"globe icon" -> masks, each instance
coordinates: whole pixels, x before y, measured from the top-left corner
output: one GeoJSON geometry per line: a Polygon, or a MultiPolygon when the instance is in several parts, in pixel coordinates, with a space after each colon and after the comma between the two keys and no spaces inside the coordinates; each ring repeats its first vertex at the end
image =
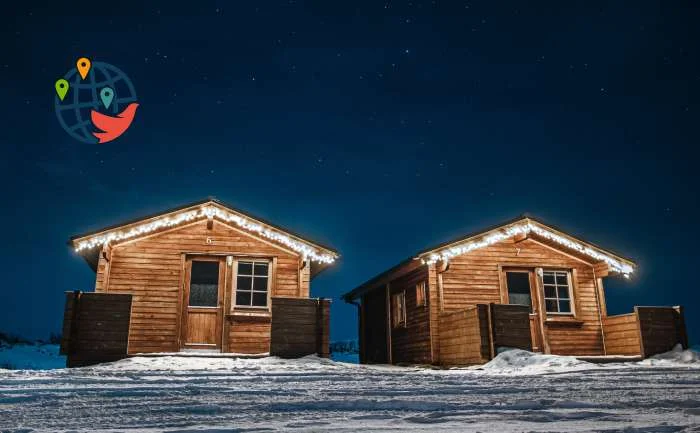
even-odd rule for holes
{"type": "Polygon", "coordinates": [[[98,143],[98,138],[93,134],[95,128],[91,120],[91,110],[111,116],[116,116],[130,103],[136,102],[137,98],[134,86],[126,74],[115,66],[102,62],[93,62],[84,80],[75,68],[69,70],[63,77],[69,84],[69,89],[63,100],[55,96],[55,112],[60,124],[65,131],[74,138],[85,143],[98,143]],[[111,102],[107,108],[100,97],[100,92],[106,87],[112,89],[114,94],[111,102]]]}

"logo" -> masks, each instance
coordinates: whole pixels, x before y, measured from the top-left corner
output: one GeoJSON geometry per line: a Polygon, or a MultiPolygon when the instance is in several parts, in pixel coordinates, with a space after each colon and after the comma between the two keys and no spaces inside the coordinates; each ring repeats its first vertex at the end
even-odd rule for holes
{"type": "Polygon", "coordinates": [[[71,137],[86,143],[106,143],[117,139],[132,125],[138,105],[135,88],[126,74],[114,66],[103,62],[93,62],[84,57],[77,60],[76,66],[55,82],[55,112],[61,126],[71,137]]]}

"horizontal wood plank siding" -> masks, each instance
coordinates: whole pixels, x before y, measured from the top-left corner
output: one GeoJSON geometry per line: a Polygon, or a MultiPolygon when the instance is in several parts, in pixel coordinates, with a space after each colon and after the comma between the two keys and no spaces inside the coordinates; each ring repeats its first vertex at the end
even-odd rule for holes
{"type": "Polygon", "coordinates": [[[532,347],[529,312],[528,306],[515,305],[491,304],[489,306],[491,310],[492,334],[495,348],[503,347],[516,348],[531,351],[532,347]]]}
{"type": "MultiPolygon", "coordinates": [[[[96,290],[113,293],[129,293],[133,295],[132,325],[129,337],[129,353],[178,351],[180,347],[179,315],[181,302],[188,302],[181,298],[183,277],[182,254],[186,253],[276,257],[275,284],[271,289],[271,296],[300,296],[299,256],[281,249],[231,227],[225,223],[215,220],[212,229],[207,229],[207,221],[199,221],[186,226],[122,243],[113,245],[109,262],[101,258],[98,269],[96,290]],[[108,279],[104,274],[108,271],[108,279]]],[[[228,317],[229,351],[241,353],[261,353],[269,351],[270,325],[244,319],[228,317]]],[[[228,314],[230,306],[224,305],[224,313],[228,314]]]]}
{"type": "Polygon", "coordinates": [[[417,306],[416,285],[422,282],[426,282],[426,291],[430,290],[427,286],[428,273],[427,266],[423,266],[390,282],[390,294],[405,292],[406,325],[391,329],[392,363],[399,363],[428,364],[432,362],[431,355],[429,320],[429,303],[427,302],[423,305],[417,306]]]}
{"type": "Polygon", "coordinates": [[[640,335],[637,317],[635,313],[630,313],[614,316],[609,316],[603,319],[605,336],[606,355],[641,355],[640,335]]]}
{"type": "Polygon", "coordinates": [[[271,321],[270,317],[261,317],[236,315],[225,318],[229,322],[228,347],[228,351],[232,353],[247,354],[266,354],[270,353],[271,336],[271,321]]]}
{"type": "Polygon", "coordinates": [[[132,304],[132,296],[127,294],[82,293],[76,292],[67,292],[64,313],[64,332],[61,343],[61,353],[67,354],[67,367],[77,367],[122,359],[127,356],[128,339],[132,304]]]}
{"type": "Polygon", "coordinates": [[[687,349],[687,340],[684,342],[685,325],[682,310],[671,307],[644,307],[640,306],[635,308],[639,322],[639,330],[642,340],[642,345],[644,352],[644,357],[648,357],[671,350],[675,345],[680,344],[687,349]]]}
{"type": "Polygon", "coordinates": [[[388,362],[387,336],[387,323],[386,290],[382,287],[364,294],[362,298],[362,307],[364,310],[364,334],[361,338],[363,339],[363,348],[364,352],[363,357],[366,363],[375,363],[380,364],[388,362]]]}
{"type": "Polygon", "coordinates": [[[318,308],[317,299],[272,298],[272,334],[271,355],[285,357],[298,357],[316,353],[317,347],[317,316],[318,308]]]}
{"type": "Polygon", "coordinates": [[[444,366],[481,364],[488,360],[488,356],[484,356],[484,337],[488,340],[488,336],[482,335],[482,324],[485,320],[480,320],[478,306],[472,306],[457,311],[443,312],[439,315],[440,364],[444,366]]]}
{"type": "Polygon", "coordinates": [[[573,306],[577,322],[575,326],[559,325],[555,326],[545,325],[545,332],[551,353],[567,355],[602,355],[604,351],[594,275],[592,264],[586,263],[531,239],[517,241],[512,238],[470,252],[450,259],[448,270],[442,273],[444,310],[462,309],[481,303],[502,303],[499,267],[553,268],[573,270],[577,280],[573,282],[574,300],[573,306]]]}

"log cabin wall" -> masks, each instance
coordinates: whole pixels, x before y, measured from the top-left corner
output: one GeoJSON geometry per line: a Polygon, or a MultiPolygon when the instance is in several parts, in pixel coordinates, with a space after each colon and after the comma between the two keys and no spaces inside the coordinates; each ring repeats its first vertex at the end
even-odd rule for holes
{"type": "MultiPolygon", "coordinates": [[[[208,227],[208,221],[205,220],[113,245],[102,252],[98,265],[95,290],[99,292],[129,293],[133,295],[133,301],[129,342],[129,353],[180,351],[180,321],[183,302],[184,268],[184,254],[232,255],[242,257],[264,257],[273,259],[272,280],[270,284],[270,296],[293,297],[308,296],[309,279],[308,270],[300,272],[302,263],[298,255],[257,238],[217,220],[208,227]]],[[[228,277],[226,285],[227,294],[224,309],[224,335],[228,335],[228,339],[224,339],[222,350],[241,353],[269,353],[270,339],[270,317],[261,316],[231,315],[231,281],[228,277]]]]}
{"type": "Polygon", "coordinates": [[[392,363],[412,363],[427,364],[432,362],[429,317],[430,313],[429,304],[428,270],[427,266],[422,266],[417,269],[390,282],[390,294],[405,293],[406,322],[405,326],[391,327],[391,335],[392,363]],[[421,306],[417,302],[418,294],[418,287],[419,283],[425,283],[425,300],[421,306]]]}
{"type": "Polygon", "coordinates": [[[370,291],[363,295],[361,303],[363,311],[363,331],[361,336],[363,349],[362,357],[363,363],[389,363],[388,355],[387,320],[387,302],[386,291],[379,288],[370,291]]]}
{"type": "MultiPolygon", "coordinates": [[[[573,299],[572,307],[575,312],[574,320],[549,323],[544,325],[544,332],[551,354],[600,355],[604,354],[602,333],[596,292],[597,288],[592,265],[530,238],[518,241],[514,237],[498,243],[452,258],[447,269],[443,272],[438,272],[434,283],[440,292],[444,311],[458,310],[480,303],[503,303],[504,299],[502,295],[506,289],[502,280],[501,267],[551,268],[571,270],[573,299]]],[[[439,334],[439,329],[432,332],[439,334]]]]}

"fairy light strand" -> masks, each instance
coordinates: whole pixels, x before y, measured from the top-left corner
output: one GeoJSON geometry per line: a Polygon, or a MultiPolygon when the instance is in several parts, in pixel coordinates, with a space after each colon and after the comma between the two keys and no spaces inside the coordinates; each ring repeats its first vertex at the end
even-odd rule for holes
{"type": "Polygon", "coordinates": [[[203,218],[217,218],[228,223],[232,223],[245,230],[281,244],[300,254],[306,259],[321,263],[332,264],[338,255],[325,253],[314,247],[284,234],[236,214],[226,211],[214,206],[208,205],[195,210],[186,211],[173,216],[162,217],[148,223],[142,224],[125,231],[115,230],[80,241],[75,248],[76,252],[97,247],[119,241],[133,238],[162,229],[176,226],[203,218]]]}
{"type": "Polygon", "coordinates": [[[427,258],[422,259],[423,263],[428,264],[433,264],[439,261],[447,262],[452,258],[482,248],[486,247],[518,235],[526,235],[532,232],[545,239],[552,241],[597,260],[604,261],[610,266],[613,271],[618,272],[627,277],[634,271],[633,267],[597,250],[552,232],[530,222],[517,224],[487,235],[479,239],[466,241],[430,254],[427,258]]]}

